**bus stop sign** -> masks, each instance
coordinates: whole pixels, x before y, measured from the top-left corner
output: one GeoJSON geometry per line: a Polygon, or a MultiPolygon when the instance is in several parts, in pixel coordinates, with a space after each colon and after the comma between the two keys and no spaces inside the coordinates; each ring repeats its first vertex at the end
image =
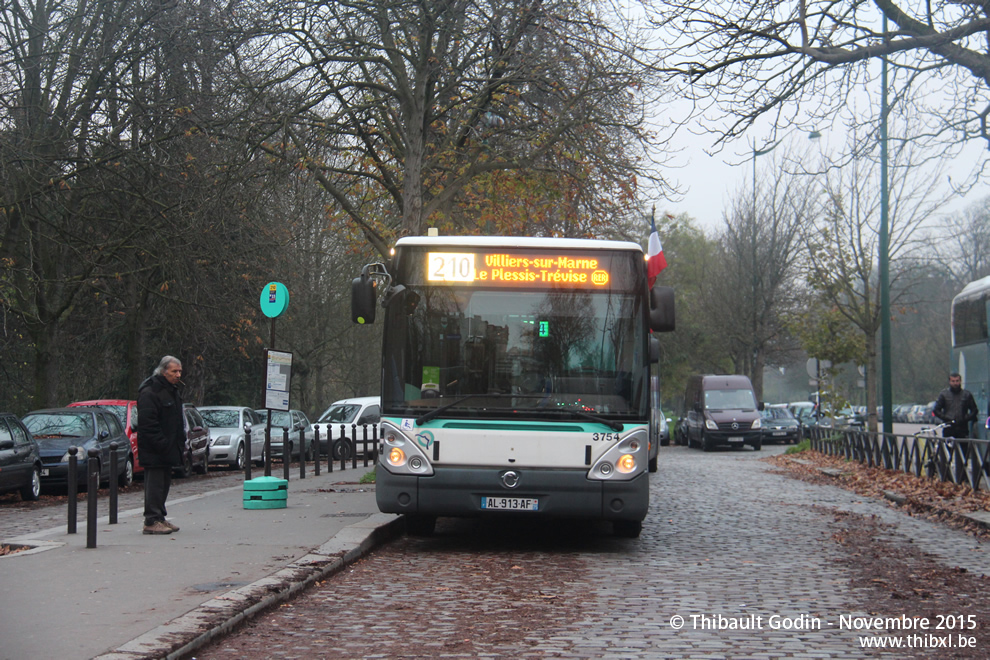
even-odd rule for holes
{"type": "Polygon", "coordinates": [[[273,319],[278,317],[284,313],[288,305],[289,299],[289,294],[287,288],[282,284],[278,282],[271,282],[263,288],[260,298],[260,304],[262,312],[268,317],[273,319]]]}

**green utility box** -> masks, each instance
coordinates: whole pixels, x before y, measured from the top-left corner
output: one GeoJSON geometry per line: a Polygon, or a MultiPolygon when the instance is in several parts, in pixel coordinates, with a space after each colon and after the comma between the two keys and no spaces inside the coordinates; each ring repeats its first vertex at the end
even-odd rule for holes
{"type": "Polygon", "coordinates": [[[288,480],[272,477],[258,477],[244,482],[244,491],[243,500],[245,509],[274,509],[287,507],[287,496],[288,480]]]}

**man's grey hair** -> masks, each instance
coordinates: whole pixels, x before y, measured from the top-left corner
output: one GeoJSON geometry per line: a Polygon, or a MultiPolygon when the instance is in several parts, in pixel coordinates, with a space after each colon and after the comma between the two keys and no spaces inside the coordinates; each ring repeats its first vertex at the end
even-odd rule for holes
{"type": "Polygon", "coordinates": [[[159,364],[153,372],[153,375],[160,375],[168,368],[170,364],[177,363],[181,368],[181,361],[174,357],[169,355],[165,355],[161,360],[159,364]]]}

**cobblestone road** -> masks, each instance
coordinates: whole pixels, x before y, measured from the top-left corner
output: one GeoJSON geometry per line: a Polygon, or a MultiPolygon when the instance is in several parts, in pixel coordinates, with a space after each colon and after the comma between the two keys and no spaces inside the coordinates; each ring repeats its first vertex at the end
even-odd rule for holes
{"type": "MultiPolygon", "coordinates": [[[[241,658],[875,658],[879,652],[861,648],[856,630],[840,629],[840,616],[867,617],[873,610],[867,585],[855,584],[844,560],[849,553],[832,539],[852,513],[877,517],[892,541],[909,543],[943,563],[981,574],[990,571],[987,546],[961,532],[909,517],[882,504],[834,487],[809,484],[776,473],[758,458],[769,452],[706,452],[674,447],[663,449],[660,472],[652,476],[652,506],[640,539],[612,539],[606,526],[441,520],[434,538],[401,538],[308,593],[259,618],[233,636],[195,654],[200,659],[241,658]],[[720,615],[732,629],[712,630],[720,615]],[[774,622],[801,628],[773,629],[774,622]]],[[[929,657],[951,658],[952,652],[933,652],[929,657]]],[[[908,653],[886,652],[884,657],[906,657],[908,653]]]]}

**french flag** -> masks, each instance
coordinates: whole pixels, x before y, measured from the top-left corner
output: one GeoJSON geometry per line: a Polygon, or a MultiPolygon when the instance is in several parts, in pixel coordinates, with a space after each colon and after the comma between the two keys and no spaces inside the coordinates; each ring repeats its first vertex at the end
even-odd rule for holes
{"type": "Polygon", "coordinates": [[[667,267],[667,263],[663,251],[661,242],[655,226],[655,221],[652,213],[651,216],[651,231],[648,243],[648,259],[647,264],[648,282],[650,289],[654,284],[657,276],[663,269],[667,267]]]}

